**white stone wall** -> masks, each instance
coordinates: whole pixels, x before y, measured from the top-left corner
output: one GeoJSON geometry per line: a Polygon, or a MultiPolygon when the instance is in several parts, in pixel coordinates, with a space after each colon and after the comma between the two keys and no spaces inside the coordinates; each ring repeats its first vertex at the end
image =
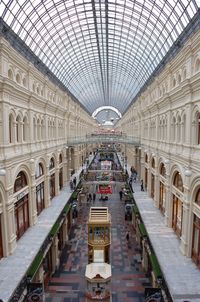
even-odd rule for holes
{"type": "MultiPolygon", "coordinates": [[[[197,143],[198,121],[198,113],[200,113],[200,32],[198,32],[190,38],[177,55],[167,64],[163,70],[132,105],[119,122],[117,126],[118,130],[126,132],[127,134],[140,139],[141,145],[141,155],[140,159],[141,173],[140,177],[144,180],[144,172],[145,166],[148,170],[148,185],[147,192],[150,197],[151,189],[151,173],[153,173],[155,178],[154,199],[155,204],[158,208],[159,200],[159,180],[163,179],[159,171],[161,163],[164,163],[166,170],[166,177],[164,181],[166,189],[166,205],[165,214],[166,224],[172,228],[172,193],[175,189],[173,185],[173,177],[176,171],[180,173],[183,181],[184,191],[180,196],[183,207],[183,217],[182,234],[180,242],[180,248],[183,254],[191,256],[193,213],[200,217],[200,207],[194,202],[195,194],[200,185],[200,144],[197,143]],[[151,168],[151,161],[153,157],[155,161],[155,168],[151,168]],[[144,160],[146,153],[148,156],[148,163],[144,160]]],[[[127,150],[128,163],[135,166],[135,148],[128,145],[127,150]]]]}
{"type": "Polygon", "coordinates": [[[89,115],[67,92],[62,90],[50,81],[48,77],[40,72],[29,62],[13,49],[5,39],[0,38],[0,170],[5,169],[5,175],[0,175],[0,212],[2,223],[1,227],[2,231],[4,256],[11,254],[14,250],[17,244],[16,237],[14,206],[17,194],[13,194],[13,188],[17,174],[22,170],[26,174],[28,182],[29,202],[29,212],[30,226],[37,223],[36,198],[35,192],[38,181],[35,177],[36,166],[41,162],[45,170],[43,178],[45,185],[45,208],[51,204],[49,193],[49,179],[51,172],[49,169],[49,162],[52,156],[55,160],[55,166],[54,170],[56,179],[56,195],[59,194],[59,168],[63,168],[64,185],[69,181],[70,175],[70,169],[76,169],[80,167],[83,159],[86,157],[86,146],[82,145],[73,148],[73,153],[69,152],[72,148],[67,147],[67,142],[70,137],[77,138],[91,132],[95,125],[94,120],[89,115]],[[63,162],[59,165],[59,155],[62,154],[63,162]],[[74,158],[71,158],[71,154],[74,154],[74,158]]]}

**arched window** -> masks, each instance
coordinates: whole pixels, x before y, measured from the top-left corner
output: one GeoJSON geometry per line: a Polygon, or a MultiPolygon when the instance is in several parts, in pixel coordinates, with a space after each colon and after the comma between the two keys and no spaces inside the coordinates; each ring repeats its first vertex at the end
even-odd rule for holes
{"type": "MultiPolygon", "coordinates": [[[[2,216],[0,212],[0,259],[3,258],[4,255],[3,250],[3,228],[4,230],[3,225],[3,216],[2,218],[3,214],[2,216]]],[[[1,194],[1,191],[0,194],[0,201],[4,200],[3,199],[3,198],[1,194]]],[[[1,205],[1,201],[0,203],[1,205]]]]}
{"type": "Polygon", "coordinates": [[[196,194],[195,199],[195,203],[197,203],[200,207],[200,188],[199,188],[196,194]]]}
{"type": "Polygon", "coordinates": [[[174,117],[172,118],[171,129],[171,141],[174,142],[175,140],[175,132],[176,128],[175,130],[176,124],[176,118],[174,117]]]}
{"type": "Polygon", "coordinates": [[[200,71],[200,60],[199,57],[196,61],[195,66],[195,72],[196,72],[200,71]]]}
{"type": "Polygon", "coordinates": [[[155,159],[153,157],[151,163],[152,168],[155,168],[155,159]]]}
{"type": "Polygon", "coordinates": [[[166,177],[166,169],[163,163],[161,163],[160,168],[160,175],[163,175],[161,176],[166,177]]]}
{"type": "Polygon", "coordinates": [[[18,115],[16,119],[16,141],[19,142],[20,142],[21,138],[21,119],[19,115],[18,115]]]}
{"type": "Polygon", "coordinates": [[[181,118],[182,117],[178,116],[177,121],[177,142],[180,142],[181,138],[181,118]]]}
{"type": "Polygon", "coordinates": [[[33,140],[36,141],[37,125],[36,123],[36,119],[34,116],[33,121],[33,140]]]}
{"type": "MultiPolygon", "coordinates": [[[[17,239],[19,239],[25,232],[28,229],[29,225],[29,195],[26,191],[26,188],[23,192],[22,197],[20,193],[17,197],[17,201],[15,203],[15,222],[17,239]]],[[[17,176],[15,181],[14,188],[14,192],[17,192],[23,188],[27,187],[27,179],[25,174],[21,171],[17,176]]]]}
{"type": "Polygon", "coordinates": [[[28,124],[27,117],[24,117],[23,122],[23,140],[24,142],[28,140],[28,124]]]}
{"type": "Polygon", "coordinates": [[[186,115],[185,113],[183,117],[182,130],[182,138],[183,144],[186,140],[186,115]]]}
{"type": "Polygon", "coordinates": [[[40,121],[41,120],[37,119],[37,140],[39,141],[41,138],[41,130],[40,132],[41,128],[40,121]]]}
{"type": "Polygon", "coordinates": [[[199,146],[200,142],[200,114],[198,111],[197,116],[197,143],[199,146]]]}
{"type": "Polygon", "coordinates": [[[26,87],[26,78],[23,78],[23,86],[26,87]]]}
{"type": "Polygon", "coordinates": [[[54,168],[55,166],[55,162],[53,156],[50,160],[49,169],[50,170],[54,168]]]}
{"type": "Polygon", "coordinates": [[[179,172],[176,172],[175,176],[174,177],[173,185],[180,191],[183,192],[184,190],[183,185],[182,178],[179,172]]]}
{"type": "Polygon", "coordinates": [[[13,80],[13,73],[11,69],[9,69],[8,72],[8,78],[11,80],[13,80]]]}
{"type": "Polygon", "coordinates": [[[62,154],[60,154],[59,157],[59,164],[63,163],[62,162],[62,154]]]}
{"type": "Polygon", "coordinates": [[[36,179],[43,175],[44,174],[43,167],[41,163],[39,163],[36,168],[35,177],[36,179]]]}
{"type": "Polygon", "coordinates": [[[14,119],[12,114],[10,114],[9,117],[9,143],[13,143],[14,141],[14,130],[13,132],[14,128],[14,119]]]}
{"type": "Polygon", "coordinates": [[[19,74],[17,74],[16,77],[16,82],[19,84],[21,84],[21,79],[19,74]]]}
{"type": "Polygon", "coordinates": [[[41,120],[41,139],[44,140],[45,138],[45,127],[44,120],[41,120]]]}
{"type": "Polygon", "coordinates": [[[187,79],[186,78],[187,72],[186,74],[186,69],[184,69],[183,74],[183,80],[187,79]]]}
{"type": "Polygon", "coordinates": [[[27,182],[26,175],[25,176],[24,172],[20,171],[22,172],[19,172],[16,178],[14,186],[14,193],[20,190],[26,186],[27,186],[27,182]]]}

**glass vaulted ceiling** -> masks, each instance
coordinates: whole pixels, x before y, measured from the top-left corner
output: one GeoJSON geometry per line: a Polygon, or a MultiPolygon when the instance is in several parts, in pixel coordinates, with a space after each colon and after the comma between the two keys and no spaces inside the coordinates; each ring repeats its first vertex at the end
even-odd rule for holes
{"type": "Polygon", "coordinates": [[[25,43],[84,106],[91,113],[100,106],[112,106],[116,108],[123,114],[136,95],[166,54],[170,48],[196,13],[200,5],[199,1],[189,0],[166,0],[123,0],[53,0],[37,0],[33,1],[15,0],[0,0],[0,16],[25,43]]]}

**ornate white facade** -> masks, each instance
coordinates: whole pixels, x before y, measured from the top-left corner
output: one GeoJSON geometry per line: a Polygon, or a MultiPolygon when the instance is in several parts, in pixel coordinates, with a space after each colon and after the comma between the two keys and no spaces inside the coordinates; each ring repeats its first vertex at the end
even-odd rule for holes
{"type": "Polygon", "coordinates": [[[118,124],[118,130],[122,131],[134,137],[139,138],[141,143],[139,148],[134,148],[129,145],[126,146],[126,154],[129,163],[137,168],[141,179],[143,179],[149,196],[153,198],[156,206],[159,207],[165,217],[166,223],[169,227],[173,227],[179,238],[180,236],[180,248],[183,254],[193,258],[199,267],[200,265],[200,162],[200,32],[197,32],[188,40],[175,57],[171,59],[157,76],[153,79],[146,89],[140,95],[125,114],[118,124]]]}
{"type": "Polygon", "coordinates": [[[6,257],[14,251],[17,243],[17,235],[16,233],[17,227],[22,234],[30,226],[35,224],[41,209],[48,207],[51,203],[51,198],[58,194],[63,185],[70,179],[71,171],[76,169],[82,165],[86,155],[86,146],[83,144],[73,148],[67,147],[67,142],[70,137],[74,138],[85,135],[93,130],[95,124],[93,120],[89,115],[67,92],[62,90],[50,81],[48,76],[44,75],[12,48],[6,40],[1,37],[0,44],[0,189],[1,257],[6,257]],[[24,206],[22,212],[20,209],[16,219],[17,205],[24,196],[27,196],[28,202],[28,210],[24,206]],[[21,179],[25,178],[25,182],[21,190],[15,189],[17,176],[21,179]],[[36,207],[40,207],[41,199],[44,204],[40,210],[36,207]],[[23,225],[22,220],[26,225],[24,230],[20,230],[23,225]],[[53,182],[53,192],[51,192],[51,186],[50,182],[53,182]],[[39,197],[38,206],[36,201],[39,197]],[[25,216],[28,215],[28,222],[25,216]]]}

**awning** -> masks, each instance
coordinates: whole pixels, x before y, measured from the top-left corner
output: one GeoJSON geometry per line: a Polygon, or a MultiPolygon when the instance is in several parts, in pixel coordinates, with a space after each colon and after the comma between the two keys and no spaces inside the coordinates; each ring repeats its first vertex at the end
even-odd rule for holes
{"type": "Polygon", "coordinates": [[[138,226],[140,233],[142,236],[143,237],[147,236],[147,232],[145,227],[143,223],[140,223],[138,226]]]}
{"type": "Polygon", "coordinates": [[[139,210],[136,204],[134,204],[133,207],[133,211],[135,214],[139,214],[139,210]]]}
{"type": "Polygon", "coordinates": [[[69,212],[71,208],[71,204],[66,204],[63,210],[63,213],[68,214],[68,212],[69,212]]]}
{"type": "Polygon", "coordinates": [[[156,255],[152,253],[152,254],[149,255],[152,268],[156,277],[157,278],[162,277],[162,273],[158,262],[157,259],[156,255]]]}
{"type": "Polygon", "coordinates": [[[35,258],[30,267],[27,274],[27,277],[33,278],[33,277],[39,268],[43,260],[43,254],[42,252],[38,252],[38,253],[35,258]]]}
{"type": "Polygon", "coordinates": [[[110,280],[111,276],[111,265],[106,263],[91,263],[87,265],[86,264],[86,268],[85,277],[86,277],[88,281],[95,282],[99,281],[97,282],[106,282],[110,280]]]}
{"type": "Polygon", "coordinates": [[[56,222],[51,229],[50,234],[49,232],[50,236],[53,236],[58,233],[60,227],[60,223],[58,222],[56,222]]]}

